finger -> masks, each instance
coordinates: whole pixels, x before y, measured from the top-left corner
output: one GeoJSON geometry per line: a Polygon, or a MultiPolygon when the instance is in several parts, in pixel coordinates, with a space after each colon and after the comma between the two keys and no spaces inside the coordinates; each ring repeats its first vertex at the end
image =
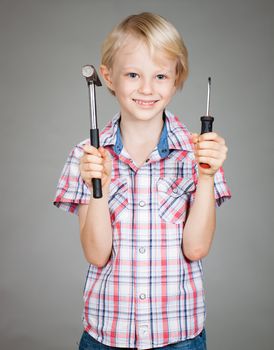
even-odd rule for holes
{"type": "Polygon", "coordinates": [[[106,158],[106,151],[103,147],[99,147],[98,151],[99,151],[102,158],[106,158]]]}
{"type": "Polygon", "coordinates": [[[102,172],[94,171],[82,171],[82,174],[81,175],[84,180],[89,183],[91,183],[91,179],[94,178],[102,178],[102,172]]]}
{"type": "Polygon", "coordinates": [[[88,184],[91,185],[92,181],[91,181],[92,179],[91,175],[87,172],[82,172],[81,175],[82,179],[88,184]]]}
{"type": "Polygon", "coordinates": [[[98,172],[99,171],[103,171],[103,165],[91,163],[84,163],[82,166],[82,170],[85,171],[94,171],[98,172]]]}
{"type": "Polygon", "coordinates": [[[196,144],[198,142],[199,136],[197,133],[192,133],[191,135],[191,139],[194,144],[196,144]]]}
{"type": "Polygon", "coordinates": [[[103,175],[102,172],[98,172],[94,171],[89,174],[91,174],[91,178],[100,178],[101,179],[103,175]]]}
{"type": "Polygon", "coordinates": [[[105,149],[106,148],[101,147],[100,146],[99,151],[101,155],[105,161],[111,161],[111,157],[109,152],[105,149]]]}
{"type": "Polygon", "coordinates": [[[203,149],[220,150],[220,144],[214,141],[201,141],[203,142],[199,142],[198,147],[199,151],[201,149],[203,149]]]}
{"type": "Polygon", "coordinates": [[[198,159],[199,164],[202,163],[204,163],[210,165],[211,168],[215,169],[219,167],[218,162],[216,159],[209,157],[199,157],[199,161],[198,159]]]}
{"type": "Polygon", "coordinates": [[[105,149],[103,149],[101,153],[103,158],[103,162],[105,174],[108,176],[111,174],[112,166],[112,159],[110,153],[105,149]]]}
{"type": "Polygon", "coordinates": [[[102,164],[103,163],[103,159],[101,157],[94,155],[87,154],[81,158],[81,162],[85,164],[86,163],[102,164]]]}
{"type": "Polygon", "coordinates": [[[208,149],[204,150],[205,149],[201,149],[196,151],[196,156],[200,158],[201,157],[208,157],[218,159],[220,158],[220,152],[219,152],[215,150],[208,149]]]}
{"type": "Polygon", "coordinates": [[[212,169],[211,165],[210,165],[207,163],[200,163],[199,166],[201,172],[201,168],[203,173],[203,174],[212,175],[216,172],[212,169]],[[208,167],[205,167],[201,165],[204,164],[208,165],[208,167]]]}
{"type": "Polygon", "coordinates": [[[83,149],[85,153],[89,154],[98,155],[96,156],[101,156],[100,153],[97,148],[91,145],[85,144],[87,145],[84,145],[83,149]]]}
{"type": "Polygon", "coordinates": [[[225,140],[220,136],[217,133],[213,132],[207,132],[209,133],[205,133],[199,136],[199,142],[206,141],[214,141],[221,144],[225,144],[225,140]]]}

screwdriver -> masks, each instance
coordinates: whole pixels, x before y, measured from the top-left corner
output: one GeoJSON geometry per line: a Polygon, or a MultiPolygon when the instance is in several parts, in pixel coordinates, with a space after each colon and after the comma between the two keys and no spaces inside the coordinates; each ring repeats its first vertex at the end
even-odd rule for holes
{"type": "MultiPolygon", "coordinates": [[[[211,88],[211,77],[209,77],[208,80],[207,102],[207,104],[206,115],[201,117],[201,134],[207,133],[208,132],[212,132],[212,128],[214,119],[211,115],[210,117],[210,106],[211,88]]],[[[211,168],[210,167],[210,165],[205,163],[200,163],[200,166],[205,169],[211,168]]]]}

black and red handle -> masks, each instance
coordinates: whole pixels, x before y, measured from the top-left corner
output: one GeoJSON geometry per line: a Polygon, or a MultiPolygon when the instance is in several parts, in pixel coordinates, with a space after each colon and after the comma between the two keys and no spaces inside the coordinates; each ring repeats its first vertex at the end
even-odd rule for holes
{"type": "MultiPolygon", "coordinates": [[[[213,124],[214,118],[210,116],[202,116],[201,119],[201,134],[207,133],[208,132],[212,132],[213,128],[213,124]]],[[[205,163],[200,163],[200,166],[205,169],[206,169],[210,168],[210,165],[205,163]]]]}

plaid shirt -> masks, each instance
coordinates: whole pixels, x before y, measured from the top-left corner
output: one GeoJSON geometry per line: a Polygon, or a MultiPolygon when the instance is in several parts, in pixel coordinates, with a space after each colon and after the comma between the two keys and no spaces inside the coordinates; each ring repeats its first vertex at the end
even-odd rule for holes
{"type": "MultiPolygon", "coordinates": [[[[113,242],[111,258],[103,268],[89,265],[84,292],[84,306],[83,319],[85,330],[99,342],[114,347],[146,349],[158,347],[192,338],[199,334],[204,327],[205,317],[205,310],[202,267],[201,261],[189,261],[182,253],[183,230],[189,209],[195,197],[195,190],[198,179],[197,173],[198,168],[194,155],[189,133],[184,125],[174,116],[166,110],[165,121],[159,143],[145,163],[139,169],[134,163],[123,147],[119,126],[119,113],[107,125],[100,135],[100,144],[110,152],[113,161],[112,178],[110,186],[109,207],[113,231],[113,242]]],[[[78,213],[78,204],[89,204],[90,192],[79,174],[79,160],[83,153],[83,145],[90,141],[86,140],[76,146],[69,155],[59,181],[54,205],[72,213],[78,213]]],[[[217,206],[230,196],[222,168],[216,173],[214,187],[217,206]]]]}

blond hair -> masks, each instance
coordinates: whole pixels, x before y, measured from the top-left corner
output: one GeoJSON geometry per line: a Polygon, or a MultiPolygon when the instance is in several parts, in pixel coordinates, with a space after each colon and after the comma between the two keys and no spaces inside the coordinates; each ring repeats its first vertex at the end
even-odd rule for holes
{"type": "Polygon", "coordinates": [[[121,47],[126,44],[126,39],[131,35],[145,42],[153,55],[155,49],[163,51],[169,58],[177,60],[176,71],[176,80],[175,85],[177,89],[181,89],[188,75],[188,53],[184,43],[179,33],[173,25],[161,16],[148,12],[144,12],[139,14],[129,16],[113,29],[106,38],[102,46],[101,55],[101,64],[109,68],[112,68],[115,56],[121,47]]]}

